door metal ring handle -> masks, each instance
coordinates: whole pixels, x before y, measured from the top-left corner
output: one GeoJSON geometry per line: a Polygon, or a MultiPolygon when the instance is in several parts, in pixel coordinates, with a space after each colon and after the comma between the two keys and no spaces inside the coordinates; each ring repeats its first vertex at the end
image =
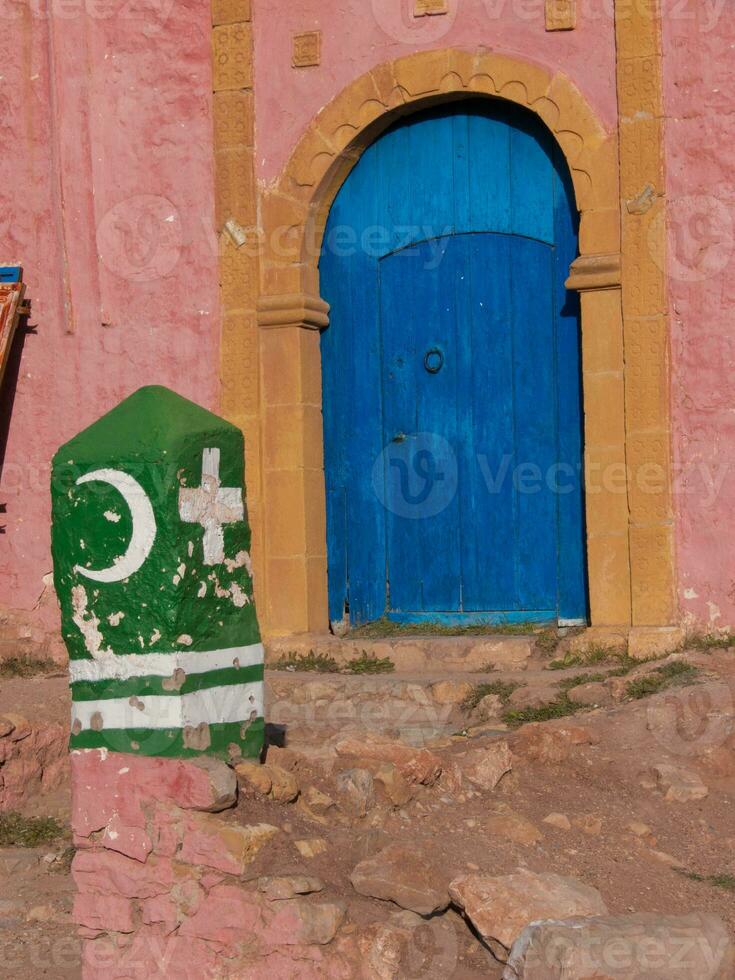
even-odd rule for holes
{"type": "Polygon", "coordinates": [[[427,351],[424,357],[424,366],[427,372],[431,374],[437,374],[442,368],[444,364],[444,355],[440,348],[435,347],[427,351]]]}

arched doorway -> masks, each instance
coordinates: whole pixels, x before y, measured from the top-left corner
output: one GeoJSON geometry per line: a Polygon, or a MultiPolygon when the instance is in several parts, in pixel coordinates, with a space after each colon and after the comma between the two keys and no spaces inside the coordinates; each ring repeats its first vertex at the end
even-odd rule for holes
{"type": "Polygon", "coordinates": [[[533,114],[501,101],[476,99],[446,104],[402,119],[367,149],[337,194],[329,214],[320,266],[321,294],[331,307],[330,324],[321,337],[330,619],[360,623],[386,616],[399,621],[587,621],[582,463],[582,428],[578,299],[563,286],[577,252],[577,215],[566,162],[551,135],[533,114]]]}

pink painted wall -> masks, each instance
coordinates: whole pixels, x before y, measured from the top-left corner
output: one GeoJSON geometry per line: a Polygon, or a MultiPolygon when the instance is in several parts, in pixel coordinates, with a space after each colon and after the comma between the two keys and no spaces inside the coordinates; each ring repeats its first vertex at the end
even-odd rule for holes
{"type": "Polygon", "coordinates": [[[455,47],[471,50],[483,48],[528,59],[553,70],[563,70],[580,88],[605,125],[612,129],[616,122],[614,26],[602,2],[583,4],[576,31],[546,33],[543,0],[450,0],[450,14],[410,19],[413,0],[253,0],[255,42],[256,139],[258,176],[266,184],[277,178],[297,141],[314,115],[349,83],[374,66],[423,49],[455,47]],[[291,68],[292,34],[316,29],[323,31],[321,66],[303,69],[291,68]]]}
{"type": "MultiPolygon", "coordinates": [[[[47,13],[39,3],[9,6],[0,40],[0,196],[0,261],[22,260],[37,331],[25,336],[19,365],[12,365],[0,407],[8,432],[0,483],[0,525],[0,609],[33,610],[50,569],[48,463],[57,446],[143,383],[164,383],[214,409],[218,403],[219,321],[213,203],[209,5],[186,0],[139,0],[121,5],[67,0],[47,13]]],[[[690,5],[665,21],[668,194],[672,203],[670,238],[674,436],[677,467],[683,472],[676,500],[680,600],[684,614],[705,625],[735,624],[735,335],[727,315],[734,302],[735,113],[728,78],[735,28],[716,4],[690,5]]],[[[419,50],[438,47],[486,48],[531,59],[572,78],[609,129],[616,117],[613,27],[601,4],[583,4],[576,32],[545,33],[542,0],[460,0],[449,16],[409,20],[407,0],[254,0],[257,168],[261,183],[274,181],[315,112],[370,66],[419,50]],[[308,70],[291,68],[291,34],[312,29],[323,31],[322,65],[308,70]]],[[[53,603],[42,606],[49,625],[53,620],[53,603]]]]}
{"type": "MultiPolygon", "coordinates": [[[[153,382],[167,385],[211,408],[218,401],[219,331],[217,257],[213,210],[209,4],[186,0],[142,0],[109,4],[69,0],[63,4],[31,3],[6,5],[0,41],[0,261],[22,260],[36,331],[25,336],[15,389],[7,376],[0,418],[10,421],[0,483],[0,525],[0,609],[30,610],[38,601],[51,565],[49,553],[49,461],[58,446],[138,387],[153,382]]],[[[54,603],[47,603],[48,616],[53,621],[54,603]]]]}
{"type": "Polygon", "coordinates": [[[669,264],[672,343],[674,449],[678,480],[676,500],[679,596],[684,616],[708,628],[735,624],[735,321],[735,96],[732,83],[735,28],[729,3],[683,3],[664,20],[667,177],[669,205],[669,264]]]}

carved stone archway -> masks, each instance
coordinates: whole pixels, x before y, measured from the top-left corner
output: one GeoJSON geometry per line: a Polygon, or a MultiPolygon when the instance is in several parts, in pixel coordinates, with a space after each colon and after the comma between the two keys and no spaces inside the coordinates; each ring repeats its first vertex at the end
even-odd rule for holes
{"type": "MultiPolygon", "coordinates": [[[[264,586],[269,634],[277,635],[327,629],[328,617],[319,330],[328,324],[328,307],[319,294],[318,255],[326,219],[337,191],[365,148],[401,115],[433,103],[472,96],[500,98],[522,105],[540,117],[558,141],[571,171],[580,216],[580,258],[573,264],[568,285],[581,293],[587,489],[587,552],[592,625],[627,628],[634,621],[631,594],[631,552],[622,297],[620,187],[617,133],[607,132],[570,79],[514,57],[449,49],[419,53],[376,68],[357,79],[320,112],[301,139],[275,186],[261,197],[260,291],[257,311],[260,329],[264,586]]],[[[646,564],[653,558],[643,550],[632,559],[646,564]]],[[[629,352],[627,371],[636,369],[629,352]]]]}

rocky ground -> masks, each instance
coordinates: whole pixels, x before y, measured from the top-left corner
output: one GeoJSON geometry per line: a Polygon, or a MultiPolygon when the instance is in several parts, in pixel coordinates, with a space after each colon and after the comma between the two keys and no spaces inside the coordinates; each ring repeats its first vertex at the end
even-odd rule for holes
{"type": "MultiPolygon", "coordinates": [[[[348,957],[354,977],[396,978],[563,977],[731,977],[735,964],[715,973],[716,953],[735,932],[735,651],[707,647],[641,665],[595,650],[560,650],[485,670],[433,676],[301,672],[313,659],[268,674],[273,722],[265,765],[238,764],[239,800],[221,819],[242,826],[265,824],[280,829],[254,855],[242,877],[274,904],[302,895],[314,943],[348,957]],[[637,972],[605,972],[590,952],[612,945],[621,957],[632,956],[637,972]],[[564,974],[530,961],[563,946],[567,960],[564,974]],[[549,925],[522,932],[531,921],[568,919],[588,916],[586,927],[549,925]],[[664,959],[640,966],[644,943],[664,959]],[[674,925],[666,917],[690,915],[674,925]]],[[[36,848],[0,847],[0,957],[6,977],[79,977],[79,948],[72,923],[68,841],[62,837],[36,848]]],[[[68,705],[65,677],[0,679],[0,809],[68,819],[63,734],[68,705]]]]}

